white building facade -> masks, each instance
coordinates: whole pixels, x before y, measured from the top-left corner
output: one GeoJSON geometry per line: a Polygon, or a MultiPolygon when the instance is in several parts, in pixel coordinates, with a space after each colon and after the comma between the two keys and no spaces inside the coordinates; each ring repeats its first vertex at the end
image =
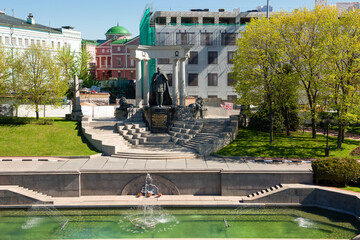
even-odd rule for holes
{"type": "Polygon", "coordinates": [[[6,15],[4,12],[0,12],[0,44],[7,48],[22,49],[26,48],[33,44],[41,45],[55,50],[64,46],[69,46],[72,51],[77,52],[81,52],[81,32],[72,29],[74,27],[66,26],[59,28],[53,28],[42,25],[36,23],[34,17],[30,13],[26,21],[21,19],[6,15]]]}
{"type": "MultiPolygon", "coordinates": [[[[153,26],[155,30],[155,46],[180,45],[192,45],[189,53],[189,57],[186,61],[186,71],[185,75],[186,79],[186,97],[220,98],[224,100],[234,100],[237,96],[232,87],[233,81],[230,74],[233,65],[232,61],[233,55],[236,49],[236,39],[240,37],[240,32],[245,30],[246,23],[250,22],[251,18],[263,16],[263,13],[253,12],[245,12],[241,13],[238,9],[230,12],[219,9],[219,12],[209,12],[208,9],[197,9],[186,12],[155,11],[151,14],[150,21],[150,26],[153,26]]],[[[157,59],[156,65],[160,68],[162,72],[167,73],[170,80],[170,85],[171,89],[172,69],[172,63],[169,59],[166,58],[162,59],[157,59]]]]}

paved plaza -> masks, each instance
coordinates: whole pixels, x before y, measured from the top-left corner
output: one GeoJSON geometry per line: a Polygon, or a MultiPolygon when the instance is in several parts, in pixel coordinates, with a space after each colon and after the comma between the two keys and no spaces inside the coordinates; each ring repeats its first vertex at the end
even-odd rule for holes
{"type": "Polygon", "coordinates": [[[153,159],[139,159],[121,158],[106,156],[95,155],[88,158],[58,158],[52,157],[48,158],[42,157],[0,157],[0,173],[15,172],[54,172],[75,171],[98,170],[117,171],[126,170],[149,171],[176,170],[206,170],[251,171],[287,171],[291,172],[304,171],[311,171],[311,163],[306,161],[300,162],[270,162],[273,160],[266,160],[262,162],[256,162],[253,160],[238,160],[233,158],[229,158],[211,157],[213,156],[188,159],[155,160],[153,159]]]}

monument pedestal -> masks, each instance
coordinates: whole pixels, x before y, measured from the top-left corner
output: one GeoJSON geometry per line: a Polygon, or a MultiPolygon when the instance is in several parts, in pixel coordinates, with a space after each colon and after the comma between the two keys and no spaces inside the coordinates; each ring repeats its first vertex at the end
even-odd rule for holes
{"type": "Polygon", "coordinates": [[[144,107],[144,114],[147,124],[149,128],[152,133],[168,133],[171,126],[172,126],[174,119],[175,108],[174,108],[170,106],[166,106],[160,107],[153,106],[151,107],[144,107]]]}

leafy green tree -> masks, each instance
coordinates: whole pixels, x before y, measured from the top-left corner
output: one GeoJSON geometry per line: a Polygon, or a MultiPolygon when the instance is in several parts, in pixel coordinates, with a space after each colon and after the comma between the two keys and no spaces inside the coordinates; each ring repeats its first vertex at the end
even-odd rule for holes
{"type": "Polygon", "coordinates": [[[92,57],[86,48],[86,41],[82,46],[81,52],[78,53],[76,57],[76,61],[78,62],[79,70],[79,79],[82,79],[83,81],[83,85],[90,85],[92,78],[89,72],[90,72],[90,66],[89,64],[92,58],[92,57]]]}
{"type": "Polygon", "coordinates": [[[237,80],[234,85],[234,89],[239,95],[238,102],[243,105],[255,105],[267,109],[259,112],[268,112],[269,121],[270,143],[273,143],[274,117],[278,92],[281,87],[278,80],[283,77],[280,73],[284,70],[279,63],[283,62],[283,57],[284,53],[280,47],[281,43],[279,32],[276,28],[278,26],[274,24],[274,17],[269,21],[265,18],[253,20],[247,27],[246,31],[242,33],[242,37],[237,40],[237,49],[234,57],[233,78],[237,80]]]}
{"type": "Polygon", "coordinates": [[[56,59],[61,68],[62,71],[62,75],[69,81],[73,79],[76,74],[78,74],[78,63],[76,53],[71,51],[71,48],[68,46],[63,46],[62,48],[58,49],[56,55],[56,59]]]}
{"type": "Polygon", "coordinates": [[[23,53],[19,55],[18,62],[22,64],[19,73],[19,79],[21,86],[19,89],[19,93],[25,98],[29,100],[30,105],[35,109],[37,119],[39,119],[39,105],[42,104],[52,103],[54,105],[60,105],[63,103],[59,99],[64,96],[67,89],[67,82],[61,76],[61,69],[49,50],[43,48],[39,45],[31,45],[29,48],[25,49],[23,53]]]}
{"type": "Polygon", "coordinates": [[[328,71],[326,77],[327,83],[327,89],[329,93],[328,99],[329,109],[333,109],[337,112],[338,131],[337,148],[340,149],[344,140],[344,136],[347,123],[353,123],[359,121],[359,114],[360,96],[359,92],[360,86],[360,40],[360,14],[359,10],[345,11],[340,14],[335,9],[331,9],[328,13],[329,14],[326,32],[328,36],[326,56],[327,56],[326,63],[328,71]]]}
{"type": "Polygon", "coordinates": [[[326,49],[327,36],[325,31],[328,18],[327,16],[330,9],[326,8],[316,7],[314,11],[309,11],[308,9],[296,10],[290,14],[280,13],[281,17],[275,18],[278,20],[276,24],[283,42],[284,50],[286,57],[285,61],[291,65],[296,77],[301,84],[304,92],[307,98],[307,102],[310,108],[311,117],[312,137],[316,138],[317,107],[321,103],[322,97],[325,94],[323,90],[326,84],[324,80],[324,63],[326,59],[325,51],[326,49]]]}
{"type": "Polygon", "coordinates": [[[0,46],[0,94],[3,93],[5,93],[8,88],[10,78],[11,74],[11,56],[10,56],[8,51],[2,46],[0,46]]]}

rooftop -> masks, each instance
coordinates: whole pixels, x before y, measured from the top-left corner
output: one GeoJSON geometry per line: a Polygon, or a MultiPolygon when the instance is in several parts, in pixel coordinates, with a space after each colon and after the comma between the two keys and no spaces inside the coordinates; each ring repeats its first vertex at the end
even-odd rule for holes
{"type": "Polygon", "coordinates": [[[117,25],[117,26],[112,27],[107,31],[105,35],[131,35],[131,33],[125,28],[121,26],[117,25]]]}
{"type": "Polygon", "coordinates": [[[31,30],[47,32],[52,33],[61,33],[61,30],[54,28],[53,28],[39,24],[33,24],[29,23],[25,20],[24,20],[17,18],[4,14],[0,14],[0,26],[10,27],[17,28],[27,29],[31,30]]]}

